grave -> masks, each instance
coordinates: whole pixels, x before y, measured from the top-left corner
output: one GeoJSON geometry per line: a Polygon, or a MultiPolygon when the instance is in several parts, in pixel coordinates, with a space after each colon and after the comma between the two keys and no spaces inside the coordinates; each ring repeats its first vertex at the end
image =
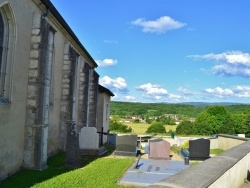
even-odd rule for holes
{"type": "Polygon", "coordinates": [[[189,159],[192,160],[205,160],[209,158],[210,158],[210,140],[201,138],[202,139],[190,140],[189,141],[189,159]]]}
{"type": "Polygon", "coordinates": [[[137,152],[137,135],[123,135],[120,134],[116,135],[116,150],[114,151],[114,155],[131,156],[136,156],[137,152]]]}
{"type": "Polygon", "coordinates": [[[170,154],[170,143],[163,139],[155,139],[153,140],[149,140],[149,153],[148,158],[150,159],[165,160],[169,160],[171,159],[170,154]]]}
{"type": "Polygon", "coordinates": [[[124,174],[121,178],[118,183],[122,185],[132,186],[145,187],[151,186],[151,185],[178,173],[188,168],[190,166],[184,164],[183,161],[162,160],[146,159],[141,159],[138,165],[139,167],[134,169],[135,163],[131,165],[131,166],[124,174]]]}
{"type": "Polygon", "coordinates": [[[115,146],[116,144],[116,134],[109,134],[108,137],[108,144],[112,146],[115,146]]]}
{"type": "Polygon", "coordinates": [[[101,155],[106,152],[106,148],[104,146],[100,147],[99,146],[99,134],[97,133],[97,129],[94,127],[83,127],[79,135],[79,145],[81,153],[81,155],[101,155]]]}

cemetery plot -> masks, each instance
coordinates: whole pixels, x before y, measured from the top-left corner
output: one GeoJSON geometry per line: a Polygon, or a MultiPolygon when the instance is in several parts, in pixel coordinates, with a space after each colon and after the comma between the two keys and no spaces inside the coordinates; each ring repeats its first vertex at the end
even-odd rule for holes
{"type": "Polygon", "coordinates": [[[203,139],[191,140],[189,142],[189,159],[192,160],[205,160],[209,158],[210,158],[210,140],[201,138],[203,139]]]}
{"type": "Polygon", "coordinates": [[[172,159],[170,157],[170,143],[162,139],[155,139],[153,140],[149,140],[149,154],[148,158],[151,159],[155,159],[168,160],[172,159]]]}
{"type": "Polygon", "coordinates": [[[190,140],[189,141],[189,148],[185,148],[183,149],[179,152],[180,154],[184,159],[189,158],[191,160],[205,160],[209,158],[210,158],[210,140],[201,138],[202,139],[190,140]]]}
{"type": "Polygon", "coordinates": [[[116,135],[116,151],[115,149],[114,155],[131,156],[136,156],[137,152],[137,135],[116,135]]]}

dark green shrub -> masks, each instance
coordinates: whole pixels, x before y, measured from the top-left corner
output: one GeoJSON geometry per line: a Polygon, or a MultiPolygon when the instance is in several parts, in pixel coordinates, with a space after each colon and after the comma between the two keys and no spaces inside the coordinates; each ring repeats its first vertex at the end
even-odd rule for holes
{"type": "Polygon", "coordinates": [[[119,122],[111,120],[110,123],[110,131],[122,133],[128,133],[132,132],[132,128],[127,126],[128,125],[125,125],[119,122]]]}
{"type": "Polygon", "coordinates": [[[140,122],[139,119],[135,119],[134,122],[135,123],[139,123],[140,122]]]}
{"type": "Polygon", "coordinates": [[[146,132],[147,133],[164,133],[165,135],[166,131],[164,125],[160,122],[156,122],[154,123],[150,126],[148,128],[146,132]]]}
{"type": "Polygon", "coordinates": [[[195,134],[197,133],[195,125],[190,121],[186,120],[183,121],[178,125],[176,129],[176,133],[179,134],[188,135],[195,134]]]}

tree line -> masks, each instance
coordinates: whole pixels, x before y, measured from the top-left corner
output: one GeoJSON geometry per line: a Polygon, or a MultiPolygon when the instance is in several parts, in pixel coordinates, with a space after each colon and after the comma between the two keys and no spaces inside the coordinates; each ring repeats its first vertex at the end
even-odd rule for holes
{"type": "MultiPolygon", "coordinates": [[[[216,105],[207,105],[203,103],[202,105],[178,104],[150,103],[137,103],[121,102],[117,102],[111,101],[111,115],[116,115],[128,118],[132,116],[139,116],[147,120],[149,116],[159,116],[153,122],[147,121],[150,125],[152,122],[152,128],[146,132],[149,132],[162,129],[162,125],[169,124],[174,124],[171,118],[164,116],[166,114],[175,114],[182,118],[181,123],[177,126],[176,131],[177,134],[188,135],[199,135],[228,134],[236,134],[245,133],[249,138],[250,134],[250,105],[244,104],[235,104],[222,106],[216,105]],[[194,117],[196,121],[192,122],[188,119],[191,117],[194,117]]],[[[111,121],[112,127],[119,127],[127,132],[131,131],[122,126],[123,125],[118,126],[111,121]]]]}
{"type": "Polygon", "coordinates": [[[193,122],[186,120],[183,121],[177,126],[176,131],[177,134],[192,135],[202,135],[225,134],[245,134],[250,137],[250,110],[249,108],[240,113],[231,113],[223,106],[210,106],[205,110],[198,115],[194,122],[193,122]]]}
{"type": "MultiPolygon", "coordinates": [[[[174,114],[185,117],[189,118],[192,117],[196,118],[201,112],[206,110],[209,106],[219,106],[215,103],[196,103],[199,105],[183,104],[179,104],[157,103],[143,103],[125,102],[111,101],[110,108],[110,114],[113,115],[118,115],[121,117],[130,118],[128,117],[135,116],[145,117],[148,116],[161,116],[165,114],[174,114]]],[[[241,113],[245,111],[250,108],[250,105],[244,104],[226,104],[224,105],[218,105],[220,106],[224,106],[227,111],[233,114],[241,113]]]]}

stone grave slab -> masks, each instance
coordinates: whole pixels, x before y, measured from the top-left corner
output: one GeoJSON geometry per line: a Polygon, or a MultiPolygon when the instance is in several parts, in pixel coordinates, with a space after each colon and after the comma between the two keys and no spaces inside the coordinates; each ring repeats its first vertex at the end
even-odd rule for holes
{"type": "Polygon", "coordinates": [[[190,140],[189,141],[189,159],[192,160],[205,160],[209,158],[210,158],[210,140],[201,138],[202,139],[190,140]]]}
{"type": "Polygon", "coordinates": [[[139,164],[139,168],[135,168],[133,167],[137,164],[134,163],[125,173],[118,183],[120,184],[127,185],[132,185],[142,187],[146,187],[151,185],[180,172],[189,167],[189,165],[185,165],[183,161],[162,160],[146,159],[140,159],[139,164]]]}
{"type": "Polygon", "coordinates": [[[120,134],[116,135],[116,150],[114,151],[114,155],[131,156],[136,156],[137,148],[137,135],[123,135],[120,134]]]}
{"type": "Polygon", "coordinates": [[[170,143],[163,139],[152,139],[154,140],[149,140],[149,153],[148,158],[151,159],[165,160],[169,160],[171,159],[170,156],[170,143]]]}

